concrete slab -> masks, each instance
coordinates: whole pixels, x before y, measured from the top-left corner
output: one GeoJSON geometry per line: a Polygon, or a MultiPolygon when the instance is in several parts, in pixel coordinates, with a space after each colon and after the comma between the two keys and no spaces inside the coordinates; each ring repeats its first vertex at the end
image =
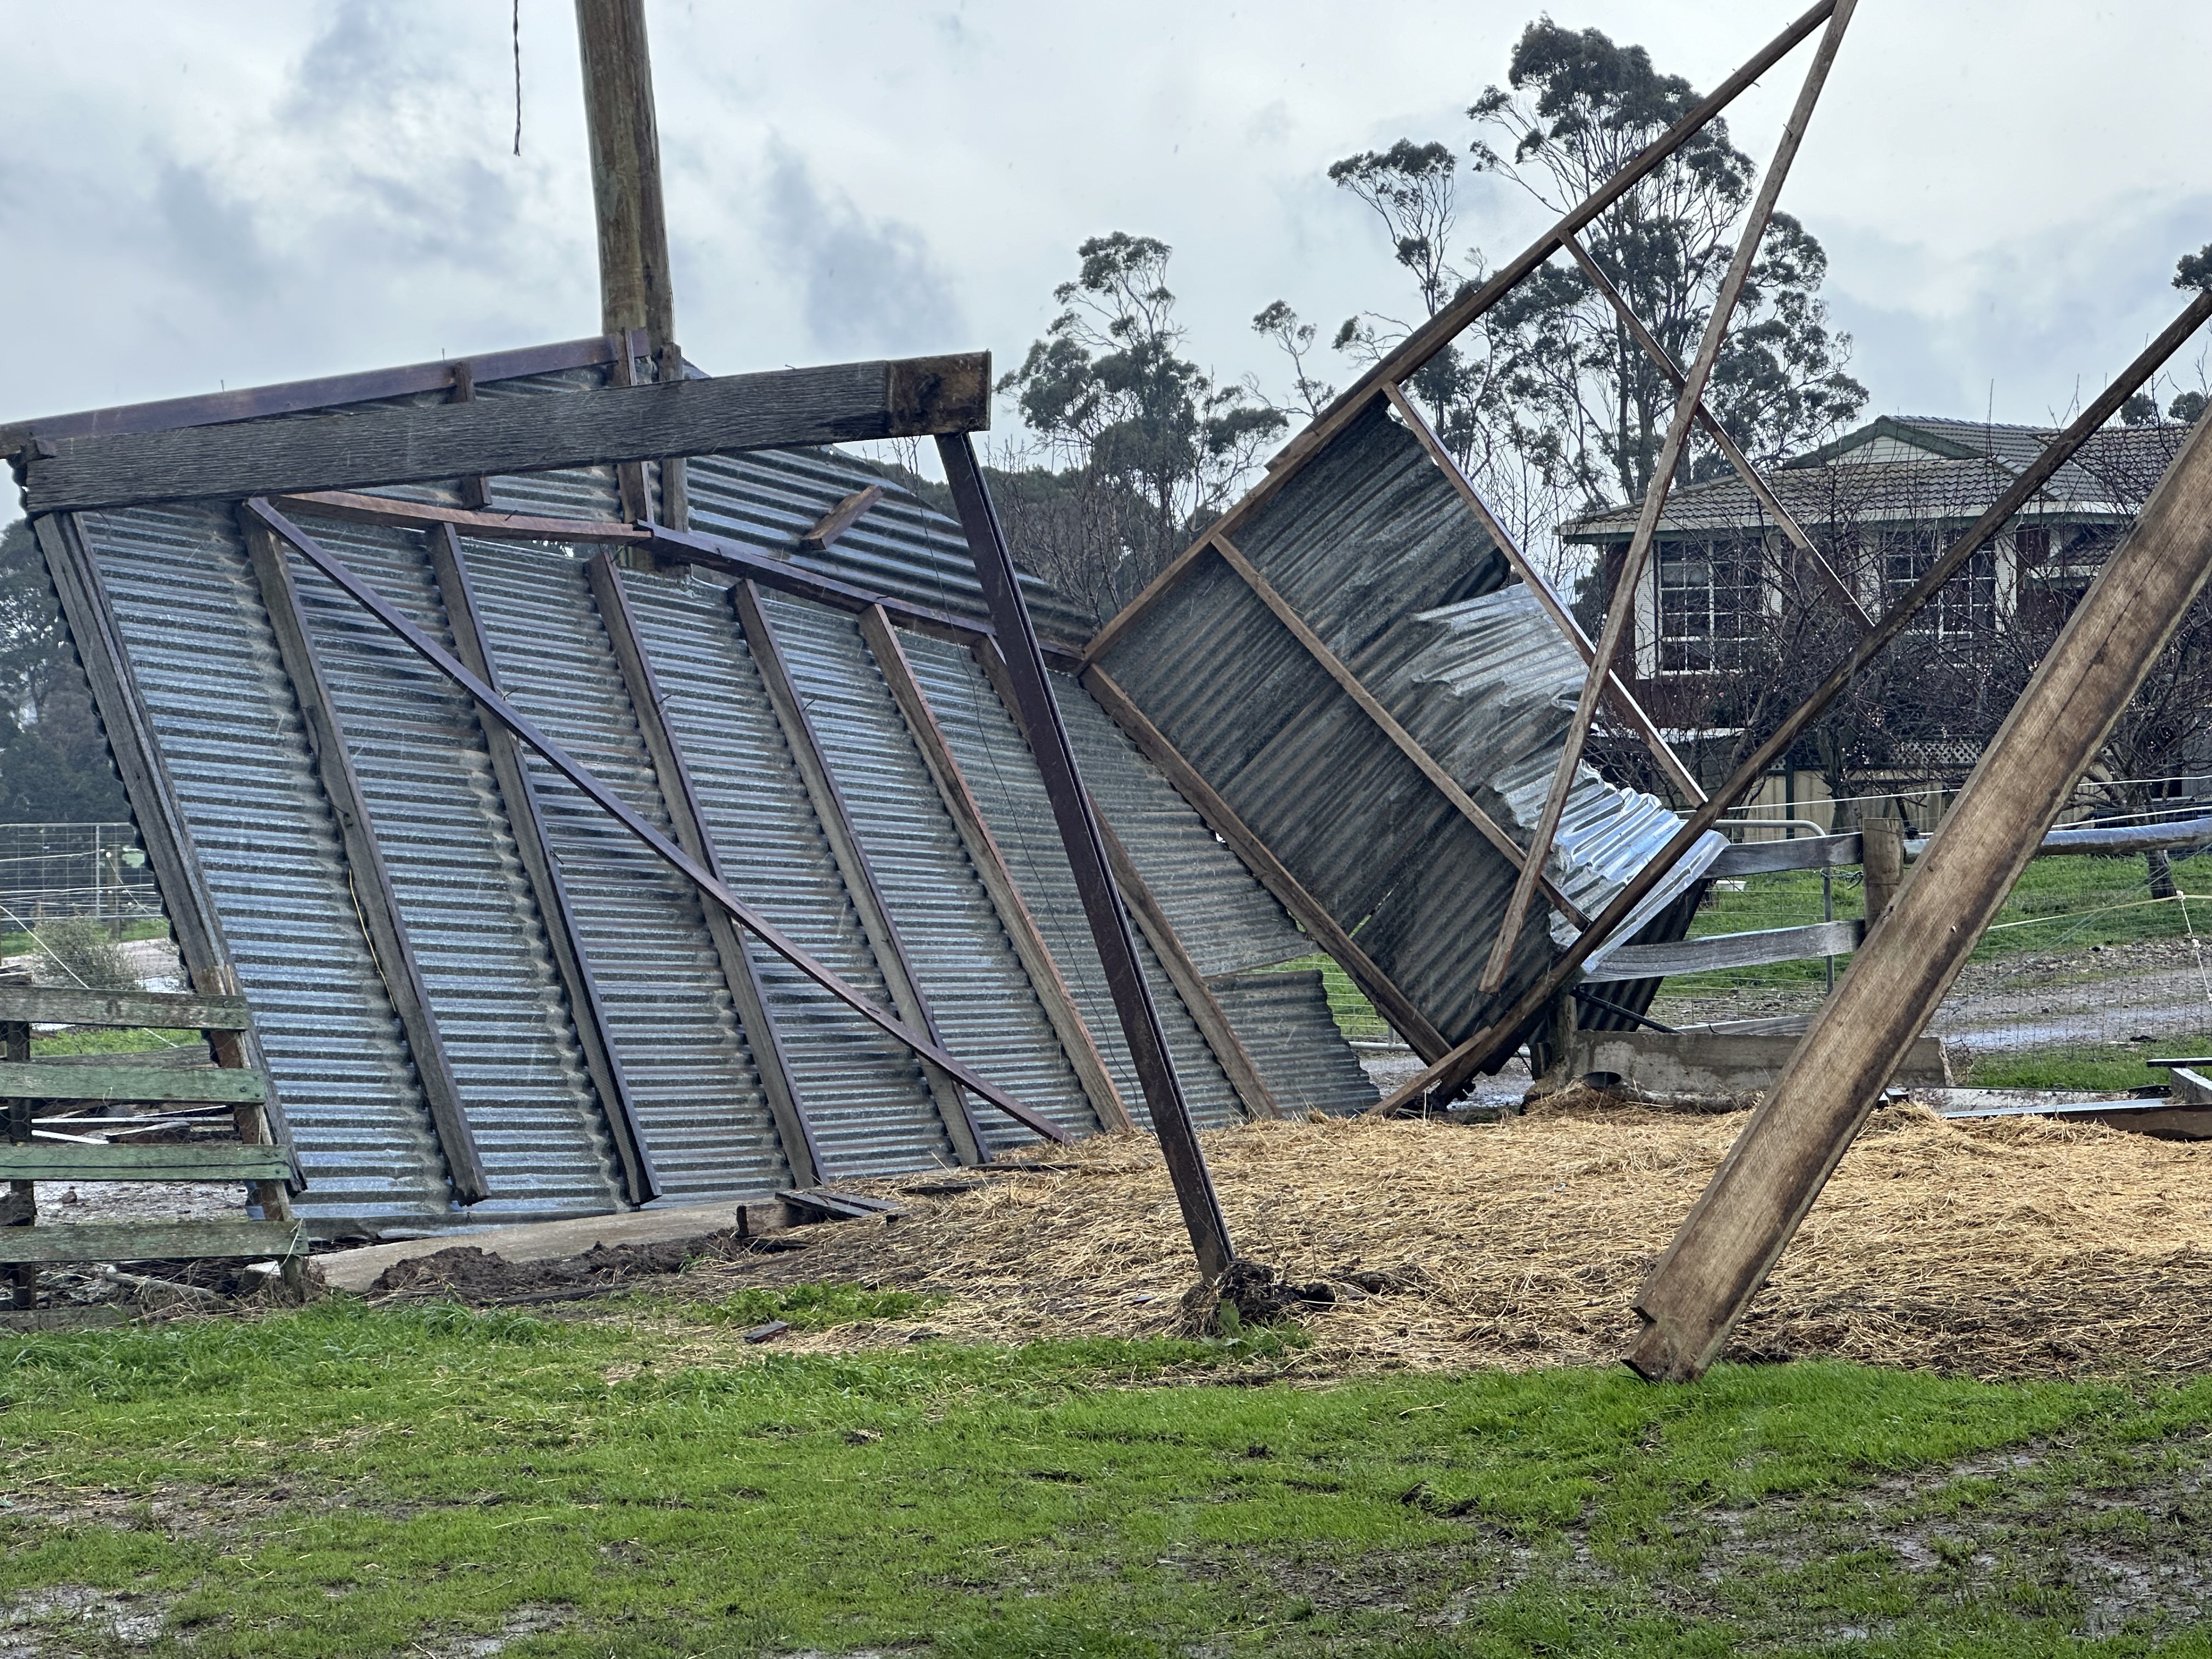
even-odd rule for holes
{"type": "Polygon", "coordinates": [[[615,1245],[671,1242],[699,1237],[734,1226],[739,1208],[747,1210],[750,1230],[761,1233],[792,1225],[799,1218],[781,1201],[772,1200],[741,1206],[732,1202],[647,1209],[449,1234],[360,1248],[313,1256],[313,1266],[331,1288],[366,1292],[389,1265],[458,1246],[472,1246],[517,1262],[560,1259],[589,1251],[595,1244],[615,1245]]]}
{"type": "MultiPolygon", "coordinates": [[[[1556,1073],[1565,1083],[1600,1073],[1648,1095],[1665,1098],[1730,1098],[1770,1088],[1800,1043],[1797,1036],[1729,1033],[1577,1030],[1565,1065],[1556,1073]]],[[[1951,1080],[1942,1044],[1936,1037],[1917,1039],[1893,1079],[1893,1087],[1948,1086],[1951,1080]]]]}

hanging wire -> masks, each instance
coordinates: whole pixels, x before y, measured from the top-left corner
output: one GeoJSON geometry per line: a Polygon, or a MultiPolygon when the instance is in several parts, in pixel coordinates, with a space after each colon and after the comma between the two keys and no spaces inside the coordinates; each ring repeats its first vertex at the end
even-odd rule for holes
{"type": "Polygon", "coordinates": [[[521,153],[522,108],[522,89],[520,30],[520,0],[514,0],[512,16],[512,29],[515,121],[513,153],[518,158],[521,153]]]}

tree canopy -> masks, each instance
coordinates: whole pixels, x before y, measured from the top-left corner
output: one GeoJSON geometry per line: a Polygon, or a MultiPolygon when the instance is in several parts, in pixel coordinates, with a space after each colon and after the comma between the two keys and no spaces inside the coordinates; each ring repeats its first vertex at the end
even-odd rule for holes
{"type": "Polygon", "coordinates": [[[121,822],[130,817],[81,668],[69,646],[43,560],[26,523],[18,520],[0,531],[0,822],[121,822]]]}

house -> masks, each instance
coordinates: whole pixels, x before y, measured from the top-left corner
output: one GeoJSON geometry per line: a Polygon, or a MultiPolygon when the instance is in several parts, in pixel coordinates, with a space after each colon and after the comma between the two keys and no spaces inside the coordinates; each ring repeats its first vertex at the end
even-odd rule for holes
{"type": "MultiPolygon", "coordinates": [[[[2056,434],[2052,428],[1937,418],[1883,416],[1768,471],[1770,487],[1869,612],[1877,615],[1913,586],[1951,543],[2002,494],[2056,434]]],[[[1814,587],[1771,515],[1737,475],[1726,472],[1672,490],[1638,588],[1626,643],[1634,694],[1655,716],[1687,738],[1706,736],[1734,679],[1758,667],[1790,605],[1814,587]]],[[[2046,634],[2061,623],[2172,462],[2189,428],[2165,422],[2108,428],[2094,435],[2016,520],[1972,558],[1914,623],[1913,633],[1970,673],[2004,633],[2046,634]]],[[[1638,520],[1640,503],[1564,523],[1561,542],[1594,553],[1598,592],[1612,592],[1638,520]]],[[[1897,775],[1958,782],[1989,733],[1972,721],[1899,758],[1897,775]]],[[[1775,795],[1803,803],[1818,784],[1791,778],[1775,795]]]]}

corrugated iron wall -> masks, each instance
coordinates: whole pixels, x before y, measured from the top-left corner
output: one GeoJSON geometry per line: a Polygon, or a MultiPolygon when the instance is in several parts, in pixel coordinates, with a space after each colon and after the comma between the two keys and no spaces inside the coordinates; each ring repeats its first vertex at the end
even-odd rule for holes
{"type": "MultiPolygon", "coordinates": [[[[762,1080],[765,1034],[746,1030],[699,896],[525,746],[527,811],[505,798],[478,710],[296,554],[285,556],[307,642],[357,786],[490,1196],[458,1205],[415,1061],[362,918],[380,896],[350,864],[233,508],[222,503],[88,514],[83,527],[137,685],[251,1002],[309,1183],[299,1208],[319,1233],[398,1233],[619,1206],[632,1125],[661,1202],[763,1194],[790,1183],[793,1167],[762,1080]],[[542,911],[525,850],[537,848],[539,819],[573,927],[542,911]],[[601,1098],[586,1054],[601,1036],[629,1104],[601,1098]],[[554,933],[577,943],[589,987],[570,984],[554,933]]],[[[911,970],[947,1048],[1071,1134],[1100,1124],[852,614],[766,588],[759,596],[911,970]]],[[[681,567],[617,575],[708,838],[732,887],[864,994],[890,1006],[889,988],[724,582],[681,567]]],[[[1310,972],[1267,972],[1311,948],[1285,915],[1071,678],[1058,687],[1093,791],[1285,1109],[1360,1109],[1376,1098],[1310,972]]],[[[507,696],[649,822],[668,830],[671,808],[584,562],[592,548],[461,538],[458,544],[492,666],[507,696]]],[[[902,632],[907,654],[1059,969],[1132,1110],[1143,1103],[1034,763],[982,669],[963,647],[902,632]]],[[[826,1180],[957,1163],[941,1102],[912,1056],[748,937],[746,944],[826,1180]]],[[[880,476],[834,452],[700,459],[690,472],[696,526],[783,557],[830,506],[880,476]]],[[[854,585],[981,620],[984,607],[957,528],[895,487],[813,566],[854,585]]],[[[459,650],[425,532],[349,523],[301,505],[294,519],[438,643],[459,650]]],[[[1148,945],[1144,958],[1186,1088],[1204,1123],[1242,1115],[1221,1066],[1148,945]]],[[[487,481],[493,507],[605,521],[619,512],[611,468],[487,481]]],[[[478,388],[480,396],[542,395],[598,380],[596,368],[478,388]]],[[[972,1102],[987,1149],[1032,1144],[1031,1132],[972,1102]]],[[[1040,619],[1065,637],[1075,623],[1040,591],[1040,619]]],[[[453,505],[458,484],[390,492],[453,505]]]]}
{"type": "MultiPolygon", "coordinates": [[[[1207,553],[1105,650],[1100,665],[1431,1024],[1455,1042],[1489,1024],[1550,963],[1566,937],[1544,905],[1534,906],[1499,994],[1484,997],[1478,982],[1514,880],[1513,866],[1367,716],[1222,557],[1207,553]]],[[[1347,428],[1237,529],[1236,546],[1337,657],[1508,836],[1530,838],[1584,672],[1576,650],[1537,608],[1477,519],[1415,441],[1378,403],[1347,428]]],[[[1678,826],[1662,802],[1611,787],[1583,768],[1548,872],[1586,913],[1600,905],[1678,826]]],[[[1716,836],[1641,908],[1640,918],[1662,911],[1720,848],[1716,836]]]]}

